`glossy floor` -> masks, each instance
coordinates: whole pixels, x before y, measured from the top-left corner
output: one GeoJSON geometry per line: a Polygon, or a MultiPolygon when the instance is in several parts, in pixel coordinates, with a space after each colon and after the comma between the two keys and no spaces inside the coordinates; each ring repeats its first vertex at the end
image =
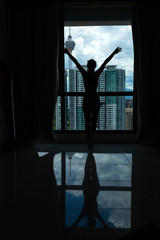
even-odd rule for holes
{"type": "Polygon", "coordinates": [[[93,150],[88,151],[86,144],[35,144],[31,145],[25,145],[11,146],[1,151],[0,155],[1,187],[1,209],[0,234],[6,239],[15,236],[22,239],[29,239],[31,236],[35,238],[42,237],[45,239],[56,238],[72,239],[78,238],[91,239],[97,237],[103,239],[118,239],[125,238],[130,239],[138,230],[138,235],[159,234],[160,220],[160,150],[158,147],[133,144],[95,144],[93,150]]]}

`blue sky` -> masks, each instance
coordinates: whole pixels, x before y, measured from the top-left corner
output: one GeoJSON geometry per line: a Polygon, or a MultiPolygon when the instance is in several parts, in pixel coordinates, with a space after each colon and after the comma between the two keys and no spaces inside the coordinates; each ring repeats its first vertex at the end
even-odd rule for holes
{"type": "MultiPolygon", "coordinates": [[[[117,68],[121,68],[126,70],[126,90],[133,90],[133,63],[134,55],[133,50],[132,31],[131,26],[127,25],[123,26],[81,26],[71,27],[71,32],[72,38],[76,44],[75,48],[72,53],[77,59],[81,65],[85,65],[89,59],[94,58],[97,63],[98,68],[108,56],[113,52],[116,47],[122,47],[122,52],[114,56],[114,57],[109,64],[117,65],[117,68]]],[[[69,27],[65,27],[64,34],[65,40],[67,40],[69,33],[69,27]]]]}

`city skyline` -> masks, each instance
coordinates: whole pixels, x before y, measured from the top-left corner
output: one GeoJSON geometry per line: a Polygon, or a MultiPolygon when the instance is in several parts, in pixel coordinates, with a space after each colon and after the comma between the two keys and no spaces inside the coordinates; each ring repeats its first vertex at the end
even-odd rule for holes
{"type": "MultiPolygon", "coordinates": [[[[101,106],[97,124],[97,130],[133,130],[133,96],[100,96],[101,106]]],[[[84,123],[84,118],[83,114],[82,107],[83,96],[65,96],[65,130],[85,130],[84,123]]],[[[112,92],[117,91],[123,91],[125,87],[125,69],[118,69],[112,65],[110,69],[110,65],[102,72],[98,86],[98,90],[103,93],[107,89],[112,92]]],[[[79,71],[75,69],[70,69],[65,72],[65,90],[67,83],[67,76],[70,76],[69,81],[69,87],[68,92],[84,92],[84,88],[83,81],[82,77],[79,71]]],[[[54,130],[61,130],[61,98],[62,97],[58,96],[57,101],[54,121],[54,130]]]]}
{"type": "MultiPolygon", "coordinates": [[[[126,100],[125,96],[100,96],[101,107],[100,110],[97,123],[97,130],[126,130],[125,123],[125,104],[126,100]]],[[[124,69],[119,69],[114,65],[109,65],[104,70],[100,76],[97,90],[101,92],[109,91],[111,92],[124,91],[126,78],[124,69]]],[[[83,111],[82,107],[83,97],[81,96],[74,97],[70,96],[71,97],[66,97],[66,104],[65,108],[67,113],[66,116],[67,120],[66,123],[66,129],[71,130],[85,130],[85,124],[83,111]],[[69,125],[67,125],[67,122],[69,122],[69,125]]],[[[81,74],[79,70],[73,69],[69,69],[65,75],[66,77],[65,82],[67,85],[67,76],[68,74],[69,87],[68,92],[84,92],[84,88],[83,79],[81,74]]]]}

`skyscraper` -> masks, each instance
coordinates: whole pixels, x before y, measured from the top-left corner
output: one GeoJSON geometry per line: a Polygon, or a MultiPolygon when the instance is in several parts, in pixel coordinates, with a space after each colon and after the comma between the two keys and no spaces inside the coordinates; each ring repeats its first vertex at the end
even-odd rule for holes
{"type": "MultiPolygon", "coordinates": [[[[98,129],[101,130],[125,130],[125,96],[101,96],[100,98],[101,104],[101,106],[98,121],[98,129]]],[[[98,91],[103,92],[114,92],[125,91],[125,70],[123,69],[119,69],[115,68],[118,66],[114,65],[108,65],[105,69],[100,76],[99,80],[98,91]]]]}
{"type": "MultiPolygon", "coordinates": [[[[76,100],[77,100],[75,96],[69,96],[65,98],[68,98],[68,111],[69,117],[68,115],[69,121],[69,126],[70,130],[77,130],[77,123],[76,119],[77,115],[77,111],[76,100]]],[[[76,92],[76,70],[74,69],[68,69],[69,83],[69,92],[76,92]]]]}
{"type": "Polygon", "coordinates": [[[55,126],[56,130],[61,130],[61,99],[59,95],[57,98],[57,102],[55,112],[55,126]]]}
{"type": "MultiPolygon", "coordinates": [[[[72,39],[70,27],[69,26],[69,31],[68,40],[66,40],[64,44],[68,51],[72,54],[72,52],[74,49],[76,44],[72,39]]],[[[68,69],[72,69],[72,62],[70,58],[68,58],[68,69]]]]}
{"type": "MultiPolygon", "coordinates": [[[[70,130],[76,130],[77,126],[76,128],[77,123],[76,118],[76,97],[72,97],[66,97],[67,99],[65,108],[67,109],[66,112],[66,114],[68,114],[70,126],[69,125],[70,130]]],[[[76,86],[75,79],[76,79],[75,75],[75,71],[76,70],[72,69],[72,62],[71,60],[67,55],[68,59],[68,71],[65,72],[69,75],[66,76],[66,84],[68,83],[69,92],[75,92],[76,90],[76,86]]],[[[72,54],[72,50],[73,51],[76,44],[75,43],[72,39],[70,27],[69,26],[69,31],[68,40],[65,41],[65,46],[70,53],[72,54]]]]}
{"type": "MultiPolygon", "coordinates": [[[[76,118],[77,122],[77,130],[84,130],[85,128],[84,114],[83,111],[82,106],[83,100],[83,96],[78,96],[77,99],[77,120],[76,118]]],[[[77,92],[84,92],[84,86],[83,79],[81,73],[77,70],[76,69],[77,75],[76,73],[77,79],[76,77],[77,92]]],[[[87,66],[83,66],[84,68],[87,66]]]]}
{"type": "Polygon", "coordinates": [[[131,98],[126,100],[125,115],[125,129],[128,130],[133,130],[133,97],[131,98]]]}

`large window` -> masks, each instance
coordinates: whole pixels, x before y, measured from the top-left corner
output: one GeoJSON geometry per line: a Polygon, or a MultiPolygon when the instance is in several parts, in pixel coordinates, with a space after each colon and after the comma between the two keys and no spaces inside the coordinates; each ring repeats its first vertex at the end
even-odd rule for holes
{"type": "MultiPolygon", "coordinates": [[[[64,44],[83,67],[86,68],[86,64],[89,59],[95,59],[98,68],[103,62],[112,52],[117,46],[122,47],[122,52],[116,55],[108,64],[100,76],[97,91],[99,93],[101,105],[97,125],[97,130],[101,132],[104,131],[125,131],[134,132],[136,123],[135,119],[135,104],[136,100],[133,68],[134,56],[133,51],[132,30],[130,16],[127,15],[126,19],[113,21],[93,21],[94,16],[91,16],[92,21],[87,21],[84,16],[84,21],[78,21],[80,15],[73,14],[70,18],[70,8],[66,8],[64,27],[64,44]]],[[[82,76],[73,62],[69,59],[68,55],[64,55],[64,70],[63,79],[60,79],[60,93],[57,100],[54,121],[54,129],[62,131],[84,131],[84,117],[82,108],[82,104],[84,92],[84,88],[82,76]]],[[[114,8],[112,6],[112,12],[114,12],[114,8]]],[[[128,14],[128,6],[126,11],[128,14]]]]}

